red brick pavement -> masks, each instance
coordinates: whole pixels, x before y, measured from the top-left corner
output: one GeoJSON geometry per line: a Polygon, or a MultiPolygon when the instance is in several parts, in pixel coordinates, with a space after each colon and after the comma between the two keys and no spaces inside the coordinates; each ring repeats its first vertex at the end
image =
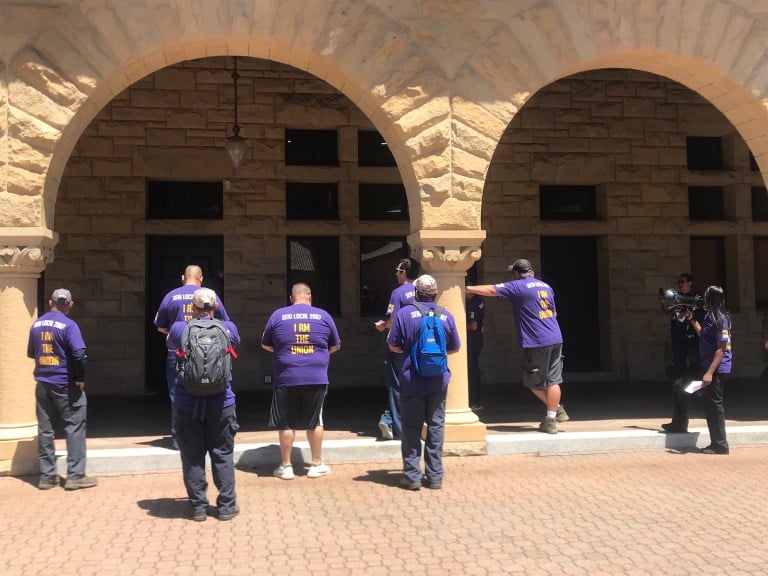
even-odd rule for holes
{"type": "Polygon", "coordinates": [[[314,480],[301,475],[292,481],[273,479],[269,470],[238,470],[237,483],[241,514],[229,523],[210,517],[204,524],[190,521],[179,471],[102,477],[98,488],[73,492],[57,489],[41,492],[36,489],[35,478],[0,477],[0,495],[4,508],[0,528],[0,575],[78,575],[310,575],[314,576],[422,574],[437,575],[620,575],[762,575],[768,573],[767,505],[768,446],[734,448],[728,457],[652,451],[541,456],[449,457],[443,491],[406,492],[395,487],[400,473],[392,463],[357,463],[334,465],[332,475],[314,480]]]}

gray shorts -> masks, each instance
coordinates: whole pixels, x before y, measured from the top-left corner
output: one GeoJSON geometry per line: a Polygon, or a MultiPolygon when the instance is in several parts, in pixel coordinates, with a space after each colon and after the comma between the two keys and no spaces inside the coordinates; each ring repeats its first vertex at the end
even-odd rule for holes
{"type": "Polygon", "coordinates": [[[521,366],[522,370],[522,384],[529,389],[544,390],[550,386],[562,383],[562,344],[555,344],[549,346],[523,349],[521,366]]]}

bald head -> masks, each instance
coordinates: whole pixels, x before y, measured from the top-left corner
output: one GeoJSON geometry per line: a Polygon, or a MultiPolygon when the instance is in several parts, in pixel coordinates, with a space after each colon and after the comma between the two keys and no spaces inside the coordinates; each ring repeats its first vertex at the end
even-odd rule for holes
{"type": "Polygon", "coordinates": [[[197,265],[188,265],[185,269],[184,273],[182,276],[182,283],[186,285],[193,284],[201,287],[203,279],[203,273],[201,268],[197,265]]]}
{"type": "Polygon", "coordinates": [[[293,285],[291,292],[291,300],[292,304],[297,304],[301,303],[306,304],[311,304],[311,291],[310,287],[306,284],[302,283],[298,283],[293,285]]]}

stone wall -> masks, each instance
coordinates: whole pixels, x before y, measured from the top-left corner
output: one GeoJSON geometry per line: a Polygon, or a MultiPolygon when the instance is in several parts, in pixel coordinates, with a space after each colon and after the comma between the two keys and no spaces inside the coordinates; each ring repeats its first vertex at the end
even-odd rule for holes
{"type": "MultiPolygon", "coordinates": [[[[234,379],[237,389],[260,389],[271,360],[258,344],[268,313],[285,302],[285,235],[339,235],[343,313],[337,320],[343,341],[343,351],[333,357],[331,376],[335,386],[383,386],[383,340],[359,310],[359,236],[406,236],[409,223],[361,223],[356,216],[358,182],[400,182],[397,168],[358,168],[355,130],[373,128],[362,112],[333,88],[309,74],[272,62],[240,57],[239,121],[249,145],[248,161],[235,177],[222,152],[234,118],[230,59],[210,58],[168,67],[135,83],[106,106],[81,136],[66,167],[56,206],[55,228],[61,238],[45,277],[45,292],[62,283],[70,287],[79,303],[72,315],[81,323],[89,346],[91,391],[96,394],[134,394],[143,392],[146,308],[145,243],[146,235],[224,234],[226,306],[240,328],[244,343],[234,379]],[[152,221],[145,219],[145,183],[147,178],[225,180],[224,221],[152,221]],[[285,181],[339,181],[341,218],[338,222],[285,222],[285,181]],[[338,128],[340,166],[311,168],[284,165],[284,128],[338,128]]],[[[515,117],[496,150],[484,192],[482,223],[487,235],[479,268],[481,282],[500,282],[512,257],[525,256],[537,261],[540,235],[591,235],[599,237],[601,269],[600,291],[604,368],[609,377],[651,379],[663,377],[668,323],[659,310],[655,292],[689,267],[688,235],[723,235],[743,243],[748,256],[751,235],[768,236],[768,224],[750,221],[749,186],[763,185],[760,174],[749,169],[748,149],[725,118],[694,92],[664,78],[625,70],[592,71],[554,83],[533,96],[515,117]],[[539,184],[598,184],[602,219],[590,222],[540,222],[538,192],[539,184]],[[694,224],[687,219],[687,184],[727,184],[732,221],[694,224]],[[729,169],[716,175],[686,170],[686,135],[726,136],[729,169]]],[[[488,302],[487,346],[482,360],[488,384],[517,380],[518,353],[515,338],[510,336],[510,311],[499,301],[488,302]]],[[[739,306],[736,316],[739,368],[754,371],[760,362],[758,349],[747,350],[757,328],[750,258],[735,277],[729,274],[729,291],[739,306]]]]}

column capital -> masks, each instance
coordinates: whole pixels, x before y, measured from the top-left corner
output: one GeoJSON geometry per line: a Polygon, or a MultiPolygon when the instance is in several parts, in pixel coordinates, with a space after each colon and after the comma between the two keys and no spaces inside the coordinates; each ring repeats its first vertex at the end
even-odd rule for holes
{"type": "Polygon", "coordinates": [[[39,275],[54,258],[54,247],[58,238],[56,233],[47,229],[35,228],[29,229],[21,228],[7,228],[0,231],[0,274],[9,273],[39,275]]]}
{"type": "Polygon", "coordinates": [[[407,236],[409,245],[416,250],[419,259],[426,269],[431,272],[464,273],[482,256],[481,245],[486,236],[485,230],[423,230],[407,236]]]}

